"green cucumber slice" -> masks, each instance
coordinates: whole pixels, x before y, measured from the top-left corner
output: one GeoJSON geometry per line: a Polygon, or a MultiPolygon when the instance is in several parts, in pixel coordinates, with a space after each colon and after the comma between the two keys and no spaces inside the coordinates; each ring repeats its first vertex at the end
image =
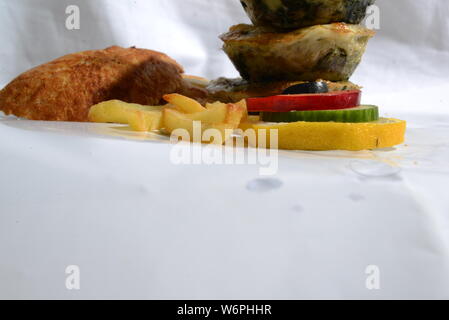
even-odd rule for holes
{"type": "Polygon", "coordinates": [[[268,122],[297,122],[301,121],[310,122],[331,122],[354,123],[370,122],[379,120],[379,109],[377,106],[369,105],[362,105],[357,107],[337,110],[325,110],[303,111],[279,112],[265,112],[261,113],[261,120],[268,122]]]}

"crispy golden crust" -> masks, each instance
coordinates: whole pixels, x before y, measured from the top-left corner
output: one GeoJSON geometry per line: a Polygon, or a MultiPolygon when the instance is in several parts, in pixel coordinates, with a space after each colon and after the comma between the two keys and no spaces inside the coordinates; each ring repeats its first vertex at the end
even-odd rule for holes
{"type": "Polygon", "coordinates": [[[0,109],[6,113],[33,120],[68,121],[88,121],[88,110],[93,105],[106,100],[117,99],[132,103],[138,103],[146,105],[156,105],[161,103],[163,94],[178,92],[192,92],[193,97],[206,95],[199,90],[192,90],[191,85],[182,79],[183,68],[165,54],[149,50],[133,48],[127,49],[115,46],[102,50],[86,51],[65,56],[35,68],[24,73],[14,80],[0,92],[0,109]]]}

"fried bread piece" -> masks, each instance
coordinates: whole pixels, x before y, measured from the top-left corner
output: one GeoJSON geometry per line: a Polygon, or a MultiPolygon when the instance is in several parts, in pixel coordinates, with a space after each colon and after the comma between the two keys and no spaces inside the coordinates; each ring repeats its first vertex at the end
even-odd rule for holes
{"type": "Polygon", "coordinates": [[[144,49],[113,46],[103,50],[88,51],[70,54],[25,72],[14,80],[0,92],[0,110],[4,111],[7,115],[11,114],[32,120],[67,121],[88,121],[88,112],[90,107],[103,101],[116,99],[131,103],[137,103],[145,105],[157,105],[162,103],[163,94],[178,92],[194,97],[206,97],[205,90],[194,87],[191,83],[184,81],[182,76],[183,68],[175,61],[163,53],[144,49]]]}

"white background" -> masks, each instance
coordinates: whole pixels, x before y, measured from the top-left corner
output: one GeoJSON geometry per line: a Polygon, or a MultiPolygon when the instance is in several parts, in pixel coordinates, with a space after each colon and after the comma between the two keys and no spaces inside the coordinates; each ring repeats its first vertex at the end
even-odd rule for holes
{"type": "MultiPolygon", "coordinates": [[[[173,166],[169,160],[170,146],[152,142],[109,138],[101,128],[82,125],[40,123],[1,118],[0,126],[0,298],[234,298],[449,298],[449,201],[447,196],[449,147],[449,104],[447,96],[449,89],[449,3],[444,0],[377,0],[381,10],[381,29],[371,42],[363,61],[352,80],[364,87],[365,103],[380,104],[383,114],[404,118],[410,122],[406,145],[390,151],[352,153],[336,152],[319,153],[301,152],[281,153],[279,174],[271,179],[280,187],[263,192],[249,188],[259,176],[256,166],[173,166]],[[65,287],[65,267],[72,264],[79,265],[82,271],[82,290],[69,292],[65,287]],[[365,268],[372,264],[380,266],[383,287],[377,291],[367,290],[365,268]]],[[[116,45],[144,47],[165,52],[183,64],[187,73],[213,78],[238,75],[222,51],[218,36],[234,24],[248,21],[238,1],[182,0],[0,0],[0,84],[5,84],[27,69],[67,53],[116,45]],[[81,8],[81,31],[68,31],[65,27],[65,8],[73,3],[81,8]]]]}

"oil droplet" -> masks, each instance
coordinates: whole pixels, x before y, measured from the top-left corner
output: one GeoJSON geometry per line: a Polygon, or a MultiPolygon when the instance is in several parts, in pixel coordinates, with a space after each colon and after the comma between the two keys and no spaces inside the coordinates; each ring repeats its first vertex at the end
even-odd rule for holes
{"type": "Polygon", "coordinates": [[[246,187],[249,191],[257,193],[263,193],[279,189],[283,186],[283,182],[281,180],[272,178],[262,178],[258,179],[255,179],[249,182],[246,187]]]}
{"type": "Polygon", "coordinates": [[[350,169],[357,174],[364,177],[376,177],[374,178],[392,177],[397,176],[401,171],[400,167],[393,166],[387,163],[382,162],[378,161],[354,161],[349,164],[350,169]]]}

